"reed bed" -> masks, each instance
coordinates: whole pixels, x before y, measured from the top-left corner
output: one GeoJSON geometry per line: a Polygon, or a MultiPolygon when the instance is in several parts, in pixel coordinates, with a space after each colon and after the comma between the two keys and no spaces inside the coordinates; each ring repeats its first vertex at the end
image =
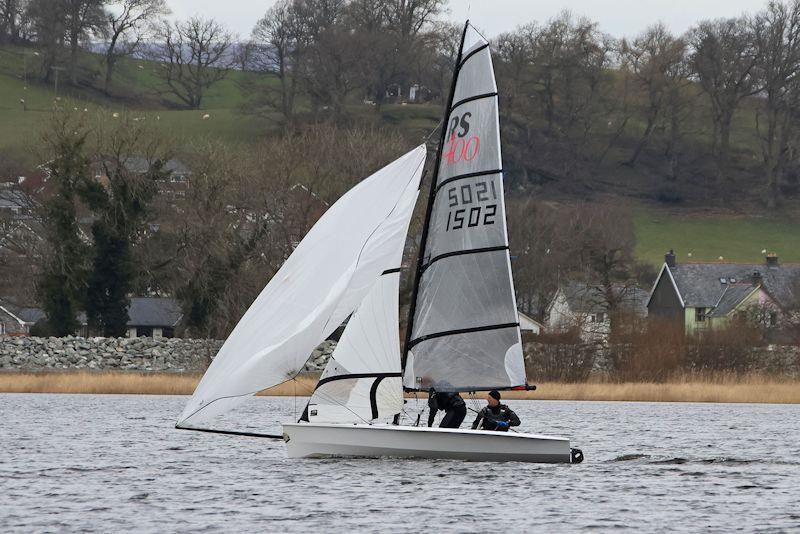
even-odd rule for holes
{"type": "MultiPolygon", "coordinates": [[[[677,376],[663,383],[639,382],[617,382],[595,379],[584,383],[568,383],[554,382],[538,383],[538,390],[529,392],[511,391],[502,393],[505,399],[608,401],[681,402],[758,403],[778,403],[783,404],[800,403],[800,380],[759,375],[735,375],[719,373],[715,374],[677,376]]],[[[50,372],[46,373],[0,373],[0,392],[9,393],[131,394],[188,395],[193,393],[201,375],[184,374],[117,372],[50,372]]],[[[266,390],[259,394],[279,396],[307,395],[313,390],[317,376],[301,376],[296,379],[266,390]]]]}
{"type": "MultiPolygon", "coordinates": [[[[10,372],[0,374],[0,393],[57,393],[80,394],[132,394],[155,395],[188,395],[192,394],[202,376],[198,374],[116,372],[66,372],[24,373],[10,372]]],[[[262,395],[288,396],[309,394],[316,384],[316,377],[299,377],[295,380],[287,382],[264,391],[262,395]]]]}

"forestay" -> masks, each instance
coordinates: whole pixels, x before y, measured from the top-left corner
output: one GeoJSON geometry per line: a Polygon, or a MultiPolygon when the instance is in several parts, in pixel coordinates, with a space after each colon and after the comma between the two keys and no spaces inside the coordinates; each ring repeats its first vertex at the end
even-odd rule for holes
{"type": "Polygon", "coordinates": [[[526,381],[513,283],[511,277],[504,204],[497,91],[488,43],[468,24],[465,31],[454,80],[454,88],[445,124],[423,255],[412,330],[407,349],[404,386],[410,389],[436,388],[463,391],[508,388],[524,385],[526,381]]]}
{"type": "Polygon", "coordinates": [[[405,200],[418,189],[426,152],[424,146],[420,146],[364,180],[338,200],[313,227],[247,311],[224,344],[198,386],[177,423],[182,427],[195,427],[232,408],[250,395],[293,378],[305,364],[315,346],[332,333],[363,299],[380,276],[395,260],[395,236],[404,223],[397,221],[398,209],[405,209],[405,200]]]}
{"type": "Polygon", "coordinates": [[[310,399],[304,419],[311,422],[340,423],[359,423],[392,416],[401,412],[403,407],[399,337],[399,290],[400,268],[408,228],[417,198],[418,190],[409,188],[392,217],[396,231],[390,236],[387,232],[386,249],[390,265],[374,283],[368,294],[358,307],[349,321],[310,399]]]}

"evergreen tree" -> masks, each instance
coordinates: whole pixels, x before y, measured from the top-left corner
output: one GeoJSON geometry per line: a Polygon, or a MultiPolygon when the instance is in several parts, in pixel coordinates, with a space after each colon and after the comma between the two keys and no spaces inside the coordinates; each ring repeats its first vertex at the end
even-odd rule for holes
{"type": "Polygon", "coordinates": [[[44,310],[47,315],[51,334],[58,336],[74,334],[79,325],[75,315],[80,307],[85,286],[87,246],[81,239],[77,220],[75,199],[79,184],[85,181],[89,174],[89,161],[84,152],[87,134],[69,118],[57,117],[49,135],[44,141],[55,157],[46,165],[52,190],[43,203],[44,214],[43,223],[46,239],[50,248],[49,258],[45,263],[38,287],[44,310]]]}

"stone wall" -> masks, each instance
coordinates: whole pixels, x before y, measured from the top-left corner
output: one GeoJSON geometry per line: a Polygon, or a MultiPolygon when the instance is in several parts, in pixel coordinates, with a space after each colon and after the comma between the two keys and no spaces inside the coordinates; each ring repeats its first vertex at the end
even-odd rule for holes
{"type": "MultiPolygon", "coordinates": [[[[63,338],[11,337],[0,337],[0,371],[52,371],[75,370],[177,372],[201,373],[205,370],[221,347],[223,342],[219,340],[133,338],[84,338],[67,336],[63,338]]],[[[336,344],[328,340],[315,349],[306,367],[305,371],[317,371],[323,369],[336,344]]]]}

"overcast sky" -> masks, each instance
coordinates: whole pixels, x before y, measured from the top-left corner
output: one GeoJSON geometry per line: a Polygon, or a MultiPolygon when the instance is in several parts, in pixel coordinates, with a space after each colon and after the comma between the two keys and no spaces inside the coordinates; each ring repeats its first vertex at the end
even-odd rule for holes
{"type": "MultiPolygon", "coordinates": [[[[675,32],[682,32],[698,20],[709,18],[726,17],[759,10],[767,1],[758,0],[527,0],[450,0],[448,19],[461,23],[469,16],[475,26],[484,30],[490,37],[509,30],[520,24],[533,20],[543,21],[554,16],[562,9],[569,9],[578,14],[584,14],[599,22],[602,30],[617,37],[635,34],[654,22],[663,21],[675,32]]],[[[216,18],[242,37],[247,37],[255,23],[276,0],[167,0],[176,18],[185,18],[195,15],[216,18]]]]}

